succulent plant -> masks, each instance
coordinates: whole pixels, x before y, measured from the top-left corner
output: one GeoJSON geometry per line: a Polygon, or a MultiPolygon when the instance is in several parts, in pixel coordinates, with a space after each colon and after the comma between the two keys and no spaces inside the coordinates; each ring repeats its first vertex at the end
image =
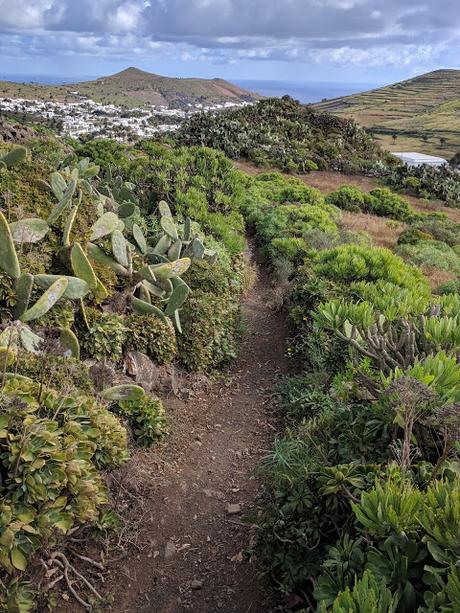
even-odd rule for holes
{"type": "Polygon", "coordinates": [[[8,169],[18,164],[26,159],[27,155],[27,148],[20,146],[22,147],[16,147],[12,149],[7,153],[0,157],[0,164],[5,165],[8,169]]]}
{"type": "Polygon", "coordinates": [[[129,268],[128,244],[123,234],[120,230],[115,229],[111,236],[112,250],[115,260],[121,265],[127,269],[129,268]]]}
{"type": "Polygon", "coordinates": [[[30,218],[22,220],[10,224],[10,230],[14,242],[19,243],[36,243],[43,239],[49,231],[49,226],[46,221],[39,218],[30,218]]]}
{"type": "Polygon", "coordinates": [[[69,353],[72,358],[79,359],[80,357],[80,345],[77,337],[74,333],[70,328],[62,328],[60,331],[60,342],[64,349],[69,353]]]}
{"type": "Polygon", "coordinates": [[[145,392],[142,387],[130,384],[126,384],[122,385],[119,385],[108,388],[101,392],[101,397],[106,400],[113,401],[129,400],[131,401],[139,399],[145,396],[145,392]]]}
{"type": "Polygon", "coordinates": [[[13,313],[14,319],[19,319],[22,314],[27,310],[30,300],[34,283],[34,276],[29,273],[23,273],[17,280],[15,284],[15,290],[17,303],[13,309],[13,313]]]}
{"type": "Polygon", "coordinates": [[[63,297],[68,285],[68,280],[64,277],[59,277],[42,295],[33,306],[28,309],[21,315],[20,320],[24,322],[28,322],[40,318],[45,314],[63,297]]]}
{"type": "Polygon", "coordinates": [[[132,228],[134,238],[138,247],[139,247],[141,253],[145,255],[147,252],[147,243],[143,233],[141,229],[137,224],[133,224],[133,230],[132,228]]]}
{"type": "Polygon", "coordinates": [[[52,211],[47,220],[47,223],[51,225],[55,223],[66,209],[70,206],[77,187],[77,180],[72,180],[69,184],[64,193],[62,197],[54,207],[52,211]]]}
{"type": "Polygon", "coordinates": [[[98,285],[98,279],[94,270],[83,249],[79,243],[75,243],[72,248],[71,253],[71,263],[73,271],[76,277],[78,277],[86,282],[90,289],[96,290],[98,285]]]}
{"type": "Polygon", "coordinates": [[[109,211],[105,213],[100,217],[96,221],[93,225],[91,231],[90,241],[97,241],[97,240],[113,233],[118,228],[119,224],[119,217],[114,213],[109,211]]]}
{"type": "MultiPolygon", "coordinates": [[[[78,300],[84,298],[88,293],[90,289],[86,281],[77,277],[71,276],[65,276],[68,282],[63,298],[71,300],[78,300]]],[[[64,275],[39,274],[34,276],[34,283],[39,287],[45,289],[49,288],[55,281],[64,276],[64,275]]]]}
{"type": "Polygon", "coordinates": [[[4,215],[0,211],[0,269],[7,273],[11,277],[14,279],[18,279],[20,277],[21,273],[19,262],[13,240],[13,237],[8,223],[4,215]]]}

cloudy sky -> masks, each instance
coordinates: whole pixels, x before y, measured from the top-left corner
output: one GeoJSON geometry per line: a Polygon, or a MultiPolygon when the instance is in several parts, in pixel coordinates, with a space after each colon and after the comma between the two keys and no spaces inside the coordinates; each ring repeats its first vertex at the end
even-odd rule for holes
{"type": "Polygon", "coordinates": [[[0,76],[11,75],[53,74],[65,77],[85,77],[108,74],[132,65],[154,72],[180,76],[219,76],[236,79],[263,79],[309,81],[340,81],[370,83],[386,83],[440,67],[460,68],[460,19],[459,0],[0,0],[0,76]]]}

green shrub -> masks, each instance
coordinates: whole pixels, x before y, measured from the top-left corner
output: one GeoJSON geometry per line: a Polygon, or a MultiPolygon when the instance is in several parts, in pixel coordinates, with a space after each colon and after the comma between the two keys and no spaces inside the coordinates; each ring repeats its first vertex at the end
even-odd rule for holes
{"type": "Polygon", "coordinates": [[[445,243],[432,240],[420,241],[414,245],[410,244],[403,244],[398,247],[398,254],[417,266],[422,266],[439,269],[459,275],[460,273],[460,258],[452,247],[445,243]]]}
{"type": "MultiPolygon", "coordinates": [[[[434,240],[447,243],[448,245],[453,246],[460,244],[460,230],[459,225],[455,223],[446,216],[434,215],[430,215],[411,223],[411,225],[406,232],[410,232],[411,230],[421,232],[427,235],[424,240],[434,239],[434,240]]],[[[404,232],[400,235],[403,236],[404,232]]]]}
{"type": "Polygon", "coordinates": [[[421,180],[416,177],[412,176],[408,176],[404,181],[404,187],[410,191],[417,195],[418,192],[421,186],[421,180]]]}
{"type": "Polygon", "coordinates": [[[131,314],[124,319],[124,324],[127,330],[125,347],[130,350],[136,350],[149,356],[156,364],[168,364],[172,362],[177,354],[177,344],[176,335],[172,324],[168,321],[163,321],[156,317],[149,315],[131,314]]]}
{"type": "Polygon", "coordinates": [[[381,279],[402,287],[413,288],[420,287],[424,292],[428,286],[427,282],[420,271],[416,268],[405,263],[402,259],[385,248],[371,247],[349,244],[320,252],[314,268],[316,274],[341,283],[348,283],[356,281],[363,281],[374,282],[381,279]]]}
{"type": "Polygon", "coordinates": [[[89,329],[85,329],[82,323],[80,338],[82,349],[91,357],[101,360],[107,359],[118,363],[122,359],[123,350],[127,337],[127,327],[123,317],[114,313],[107,312],[103,312],[93,308],[87,308],[86,311],[89,329]]]}
{"type": "Polygon", "coordinates": [[[96,520],[101,506],[107,503],[107,491],[97,467],[106,469],[120,465],[127,458],[126,432],[115,416],[86,396],[80,394],[66,397],[29,379],[14,377],[7,380],[0,398],[2,406],[0,448],[0,457],[3,469],[3,476],[0,491],[2,498],[0,564],[8,574],[15,570],[24,571],[32,555],[44,541],[48,548],[56,539],[58,533],[67,533],[73,525],[96,520]]]}
{"type": "Polygon", "coordinates": [[[368,193],[362,191],[357,187],[350,185],[346,185],[331,193],[327,197],[327,202],[342,209],[354,212],[365,212],[380,216],[389,217],[396,220],[403,221],[411,220],[417,217],[406,200],[391,191],[387,188],[377,188],[368,193]]]}
{"type": "Polygon", "coordinates": [[[460,281],[456,279],[448,281],[440,285],[436,290],[439,295],[446,295],[460,293],[460,281]]]}
{"type": "Polygon", "coordinates": [[[300,375],[293,377],[286,377],[280,386],[281,406],[289,420],[299,421],[313,417],[319,412],[336,407],[336,402],[318,386],[313,385],[311,376],[300,375]]]}
{"type": "Polygon", "coordinates": [[[371,571],[365,571],[361,579],[357,579],[352,590],[348,587],[336,597],[330,608],[323,602],[318,609],[318,613],[395,613],[398,605],[398,598],[386,587],[384,582],[378,582],[371,571]]]}
{"type": "Polygon", "coordinates": [[[379,159],[382,155],[370,136],[352,122],[316,112],[310,107],[304,106],[285,95],[282,99],[271,98],[246,107],[215,114],[205,113],[197,114],[185,121],[177,132],[171,136],[175,141],[187,146],[202,145],[223,151],[229,157],[235,159],[244,158],[263,164],[269,163],[287,172],[307,172],[313,168],[333,168],[341,170],[349,170],[353,164],[356,170],[369,161],[379,159]]]}
{"type": "Polygon", "coordinates": [[[239,306],[230,294],[216,295],[203,291],[195,290],[185,305],[181,314],[183,333],[178,338],[179,356],[181,361],[188,370],[201,372],[218,366],[235,358],[237,349],[237,332],[239,327],[240,317],[239,306]]]}
{"type": "Polygon", "coordinates": [[[407,221],[418,216],[413,211],[407,201],[387,188],[378,188],[373,190],[366,196],[365,201],[366,210],[370,213],[381,216],[388,217],[401,221],[407,221]]]}
{"type": "Polygon", "coordinates": [[[404,244],[414,245],[422,241],[430,240],[432,237],[431,235],[415,227],[409,227],[400,234],[398,238],[398,245],[406,245],[404,244]]]}
{"type": "Polygon", "coordinates": [[[328,195],[326,199],[327,202],[341,209],[353,212],[360,212],[364,210],[365,206],[365,194],[358,188],[352,185],[345,185],[328,195]]]}
{"type": "Polygon", "coordinates": [[[21,352],[17,361],[17,365],[18,374],[26,376],[39,383],[43,383],[47,387],[71,393],[80,393],[91,394],[93,391],[93,384],[85,364],[79,360],[73,358],[56,356],[47,353],[46,357],[28,352],[21,352]]]}
{"type": "Polygon", "coordinates": [[[124,416],[127,417],[135,438],[139,445],[146,447],[150,447],[163,437],[166,431],[166,418],[161,399],[147,395],[146,394],[143,398],[135,400],[126,400],[118,402],[116,406],[118,411],[124,416]]]}

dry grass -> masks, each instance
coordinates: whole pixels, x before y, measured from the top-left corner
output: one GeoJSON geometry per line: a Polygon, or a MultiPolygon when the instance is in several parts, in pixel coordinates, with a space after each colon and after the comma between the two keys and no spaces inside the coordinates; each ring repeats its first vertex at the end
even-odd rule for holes
{"type": "Polygon", "coordinates": [[[411,196],[405,196],[405,197],[416,211],[423,213],[445,213],[454,223],[460,223],[460,209],[444,206],[440,200],[425,200],[411,196]]]}
{"type": "Polygon", "coordinates": [[[358,175],[350,175],[334,171],[315,171],[305,177],[301,177],[307,185],[319,189],[323,194],[327,194],[340,188],[346,185],[353,185],[362,190],[368,192],[382,185],[377,179],[376,179],[358,175]]]}
{"type": "Polygon", "coordinates": [[[457,274],[446,271],[437,268],[424,266],[421,269],[428,280],[432,289],[435,290],[444,283],[457,279],[457,274]]]}
{"type": "Polygon", "coordinates": [[[354,213],[346,211],[342,211],[342,217],[341,222],[343,227],[354,232],[365,233],[369,238],[372,244],[376,246],[385,247],[390,249],[394,249],[397,243],[400,234],[406,228],[406,224],[400,223],[396,227],[394,222],[385,218],[363,213],[354,213]]]}

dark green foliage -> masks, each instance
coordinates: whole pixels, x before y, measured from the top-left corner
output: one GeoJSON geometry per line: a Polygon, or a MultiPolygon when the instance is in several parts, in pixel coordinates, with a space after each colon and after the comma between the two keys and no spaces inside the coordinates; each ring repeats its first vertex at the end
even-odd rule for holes
{"type": "Polygon", "coordinates": [[[183,332],[177,339],[180,359],[188,370],[203,371],[224,364],[236,356],[238,338],[241,324],[240,313],[240,298],[243,280],[243,261],[234,262],[224,258],[213,264],[203,261],[194,263],[185,278],[192,291],[189,299],[185,304],[181,312],[183,332]]]}
{"type": "Polygon", "coordinates": [[[163,437],[166,431],[166,418],[161,399],[147,395],[142,398],[137,400],[125,400],[117,403],[116,408],[121,415],[127,417],[135,438],[139,445],[146,447],[150,447],[163,437]]]}
{"type": "Polygon", "coordinates": [[[172,324],[168,321],[164,321],[152,315],[146,315],[135,314],[127,316],[124,321],[127,330],[126,339],[126,348],[130,350],[136,350],[146,354],[157,364],[167,364],[172,362],[176,356],[177,352],[177,346],[176,335],[172,324]]]}
{"type": "Polygon", "coordinates": [[[337,597],[331,604],[329,609],[324,601],[319,609],[319,613],[393,613],[397,610],[398,600],[396,596],[386,587],[384,582],[377,581],[371,571],[365,571],[361,579],[356,579],[352,590],[348,585],[337,597]]]}
{"type": "Polygon", "coordinates": [[[387,188],[378,188],[371,191],[365,198],[365,210],[370,213],[380,216],[389,217],[401,221],[408,221],[415,218],[421,217],[415,213],[405,199],[392,192],[387,188]]]}
{"type": "Polygon", "coordinates": [[[245,158],[262,166],[272,165],[288,172],[306,172],[319,168],[342,168],[353,165],[357,167],[366,160],[379,158],[381,154],[371,138],[351,121],[339,119],[331,115],[315,113],[310,107],[302,105],[287,96],[282,99],[268,99],[244,108],[215,114],[208,113],[198,114],[185,121],[174,137],[179,144],[191,146],[200,145],[222,150],[230,159],[245,158]]]}
{"type": "Polygon", "coordinates": [[[437,289],[437,293],[441,295],[456,294],[460,294],[460,284],[459,280],[455,279],[454,280],[448,281],[440,285],[437,289]]]}
{"type": "Polygon", "coordinates": [[[424,266],[430,268],[434,268],[460,275],[460,258],[456,250],[444,242],[433,240],[425,240],[412,244],[403,244],[398,247],[398,253],[408,261],[420,267],[424,266]]]}
{"type": "Polygon", "coordinates": [[[327,195],[326,201],[341,209],[353,212],[360,212],[365,210],[365,193],[360,190],[359,188],[352,185],[346,185],[327,195]]]}
{"type": "Polygon", "coordinates": [[[431,240],[432,236],[416,227],[411,226],[400,234],[398,238],[398,245],[414,245],[422,241],[431,240]]]}
{"type": "Polygon", "coordinates": [[[89,329],[85,329],[84,325],[82,322],[80,335],[82,349],[90,356],[100,360],[108,359],[114,362],[118,362],[122,359],[123,350],[127,337],[128,330],[123,317],[114,313],[106,312],[102,312],[92,308],[87,308],[86,311],[89,329]]]}
{"type": "Polygon", "coordinates": [[[284,380],[280,386],[281,406],[285,412],[288,419],[296,421],[313,418],[319,412],[327,410],[333,410],[336,405],[336,401],[323,391],[320,386],[314,387],[315,376],[302,376],[289,377],[284,380]]]}
{"type": "Polygon", "coordinates": [[[351,185],[342,187],[327,196],[327,202],[342,209],[354,212],[364,212],[401,221],[407,221],[419,217],[411,208],[405,199],[386,188],[378,188],[373,190],[369,193],[363,192],[357,187],[351,185]]]}
{"type": "Polygon", "coordinates": [[[460,188],[458,178],[458,172],[454,169],[446,165],[440,168],[435,168],[430,166],[424,165],[416,167],[409,167],[405,165],[399,165],[385,178],[390,186],[400,189],[408,189],[417,196],[435,198],[445,201],[448,206],[457,207],[460,205],[460,188]],[[409,185],[406,183],[410,178],[409,185]]]}
{"type": "Polygon", "coordinates": [[[127,155],[128,148],[117,141],[106,139],[91,140],[85,143],[77,144],[75,151],[76,156],[83,158],[90,158],[96,164],[104,168],[115,168],[118,174],[123,174],[129,164],[129,159],[127,155]]]}
{"type": "Polygon", "coordinates": [[[446,216],[442,215],[430,215],[422,218],[416,221],[412,222],[408,229],[401,233],[398,242],[400,244],[414,244],[422,240],[434,240],[444,242],[450,246],[454,246],[460,244],[460,227],[446,216]]]}
{"type": "Polygon", "coordinates": [[[195,290],[182,310],[181,316],[183,332],[178,338],[178,343],[180,360],[188,370],[203,371],[215,368],[234,358],[237,350],[237,340],[236,336],[240,325],[240,317],[239,304],[230,290],[218,296],[210,292],[195,290]]]}

